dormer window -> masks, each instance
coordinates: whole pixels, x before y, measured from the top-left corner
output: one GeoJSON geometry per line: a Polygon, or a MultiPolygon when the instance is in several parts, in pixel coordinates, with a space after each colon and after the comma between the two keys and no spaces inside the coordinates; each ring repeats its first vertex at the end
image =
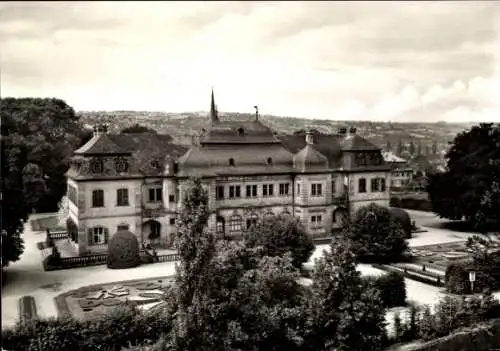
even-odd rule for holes
{"type": "Polygon", "coordinates": [[[93,160],[91,163],[90,168],[92,173],[102,173],[103,171],[103,164],[101,160],[93,160]]]}
{"type": "Polygon", "coordinates": [[[267,159],[267,163],[268,165],[272,165],[273,161],[271,157],[268,157],[267,159]]]}
{"type": "Polygon", "coordinates": [[[241,126],[237,131],[239,136],[243,136],[244,134],[244,130],[241,126]]]}
{"type": "Polygon", "coordinates": [[[229,161],[229,165],[231,166],[235,166],[235,162],[233,158],[230,158],[229,161]]]}
{"type": "Polygon", "coordinates": [[[117,174],[118,173],[124,173],[128,171],[128,164],[126,160],[122,159],[117,159],[116,162],[115,166],[117,174]]]}
{"type": "Polygon", "coordinates": [[[155,169],[159,169],[160,168],[159,163],[159,162],[155,160],[151,162],[151,166],[155,169]]]}

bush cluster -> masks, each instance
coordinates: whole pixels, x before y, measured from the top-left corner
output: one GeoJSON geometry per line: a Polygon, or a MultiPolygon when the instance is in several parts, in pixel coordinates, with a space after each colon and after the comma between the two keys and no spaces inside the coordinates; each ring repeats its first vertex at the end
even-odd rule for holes
{"type": "Polygon", "coordinates": [[[445,273],[445,285],[446,289],[449,293],[462,295],[471,293],[471,285],[469,279],[469,271],[473,269],[476,273],[476,279],[474,283],[474,292],[480,292],[486,289],[496,289],[499,285],[500,281],[497,280],[494,274],[492,274],[491,270],[497,267],[483,267],[477,264],[465,263],[455,263],[448,266],[445,273]]]}
{"type": "Polygon", "coordinates": [[[480,296],[475,296],[468,298],[460,298],[447,296],[440,301],[435,307],[435,311],[433,314],[428,306],[422,309],[413,306],[404,321],[399,314],[395,315],[394,319],[395,341],[402,342],[417,339],[429,340],[441,337],[447,335],[460,328],[478,325],[476,324],[495,318],[500,317],[500,304],[491,293],[486,293],[480,296]]]}
{"type": "Polygon", "coordinates": [[[382,275],[378,277],[374,277],[366,278],[368,285],[380,291],[380,297],[382,301],[385,308],[390,308],[398,306],[404,306],[406,303],[406,296],[407,298],[406,287],[404,277],[401,273],[397,272],[390,272],[390,273],[382,275]]]}
{"type": "Polygon", "coordinates": [[[397,197],[395,196],[390,198],[390,207],[397,207],[415,210],[431,212],[433,211],[432,203],[430,200],[426,199],[407,197],[397,197]]]}
{"type": "Polygon", "coordinates": [[[83,321],[70,318],[65,318],[41,320],[34,320],[19,323],[13,328],[7,329],[2,331],[3,348],[7,350],[30,351],[75,350],[89,351],[104,350],[117,351],[131,345],[155,343],[164,333],[168,333],[171,327],[171,318],[165,310],[146,312],[142,312],[130,307],[122,309],[116,309],[113,313],[90,320],[83,321]]]}
{"type": "Polygon", "coordinates": [[[108,248],[107,267],[113,269],[123,269],[136,267],[141,264],[139,244],[136,236],[132,233],[128,231],[119,231],[112,236],[108,243],[108,248]]]}

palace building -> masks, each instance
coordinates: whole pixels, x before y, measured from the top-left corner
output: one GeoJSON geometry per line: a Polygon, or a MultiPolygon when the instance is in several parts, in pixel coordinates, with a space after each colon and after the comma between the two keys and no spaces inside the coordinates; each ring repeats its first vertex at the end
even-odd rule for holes
{"type": "Polygon", "coordinates": [[[165,247],[171,245],[177,213],[181,205],[183,190],[189,177],[200,177],[209,194],[209,228],[222,237],[238,236],[258,220],[280,215],[288,215],[298,217],[309,234],[315,237],[326,237],[342,226],[346,217],[351,215],[360,207],[373,203],[389,207],[391,167],[385,162],[380,149],[357,134],[355,128],[340,128],[337,134],[322,134],[315,131],[300,131],[292,135],[278,135],[259,120],[258,110],[251,120],[224,120],[219,118],[212,91],[211,111],[206,126],[196,137],[189,148],[171,143],[169,136],[152,134],[109,134],[105,128],[97,127],[91,140],[75,151],[67,175],[69,220],[72,224],[69,236],[80,255],[106,251],[108,238],[119,230],[128,230],[137,235],[139,242],[156,244],[165,247]]]}

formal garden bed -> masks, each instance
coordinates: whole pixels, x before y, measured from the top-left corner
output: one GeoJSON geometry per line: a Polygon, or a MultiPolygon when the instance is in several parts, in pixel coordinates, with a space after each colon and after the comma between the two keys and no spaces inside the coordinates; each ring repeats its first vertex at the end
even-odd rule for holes
{"type": "Polygon", "coordinates": [[[66,292],[56,297],[55,300],[59,317],[73,317],[79,319],[86,319],[106,314],[117,308],[122,308],[125,306],[137,306],[142,309],[148,310],[152,310],[161,308],[168,293],[169,288],[174,282],[174,277],[168,276],[166,277],[116,282],[104,284],[92,285],[66,292]]]}

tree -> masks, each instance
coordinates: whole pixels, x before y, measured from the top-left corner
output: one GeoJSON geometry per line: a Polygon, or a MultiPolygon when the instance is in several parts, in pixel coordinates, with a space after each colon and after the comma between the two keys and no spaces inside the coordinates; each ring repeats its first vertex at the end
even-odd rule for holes
{"type": "Polygon", "coordinates": [[[446,156],[447,160],[447,171],[443,173],[433,174],[429,177],[427,189],[434,211],[442,217],[450,219],[457,220],[465,218],[480,228],[490,220],[499,225],[500,221],[499,208],[499,191],[498,186],[500,182],[500,128],[491,124],[480,124],[479,126],[475,126],[468,131],[458,134],[454,140],[446,156]]]}
{"type": "Polygon", "coordinates": [[[391,140],[387,140],[386,145],[386,151],[388,152],[392,151],[392,145],[390,141],[391,140]]]}
{"type": "Polygon", "coordinates": [[[312,349],[321,350],[325,348],[339,350],[376,350],[381,348],[385,337],[385,312],[377,290],[368,287],[363,282],[359,273],[356,269],[356,258],[348,241],[340,240],[332,242],[330,252],[324,252],[323,256],[317,261],[313,279],[311,303],[311,333],[307,342],[312,349]]]}
{"type": "Polygon", "coordinates": [[[353,250],[360,261],[367,262],[389,262],[394,261],[400,258],[402,253],[407,249],[406,234],[400,224],[391,214],[388,208],[381,207],[375,204],[362,207],[357,211],[347,233],[347,237],[352,241],[353,250]]]}
{"type": "Polygon", "coordinates": [[[141,125],[137,123],[133,125],[125,128],[121,130],[120,134],[132,134],[136,133],[140,134],[145,133],[150,133],[157,134],[156,130],[141,125]]]}
{"type": "Polygon", "coordinates": [[[276,218],[259,222],[251,227],[245,236],[245,244],[249,247],[263,246],[263,255],[270,256],[283,256],[287,251],[291,253],[294,267],[300,268],[304,262],[307,262],[314,250],[314,244],[311,237],[308,235],[298,219],[291,216],[277,216],[276,218]]]}
{"type": "Polygon", "coordinates": [[[299,350],[303,342],[302,332],[305,328],[307,314],[304,288],[297,283],[299,276],[298,271],[294,268],[290,254],[277,257],[264,256],[261,247],[249,248],[240,242],[219,241],[215,244],[213,236],[207,229],[208,213],[207,209],[208,197],[199,180],[193,180],[185,193],[178,225],[178,237],[177,244],[181,258],[181,262],[178,270],[175,289],[177,309],[174,320],[170,345],[172,350],[211,350],[215,349],[230,350],[299,350]]]}
{"type": "Polygon", "coordinates": [[[438,149],[437,142],[435,141],[433,141],[432,146],[432,155],[437,155],[438,151],[438,149]]]}
{"type": "Polygon", "coordinates": [[[398,144],[397,148],[397,152],[398,156],[401,156],[403,152],[404,150],[405,152],[405,148],[402,140],[400,138],[398,144]]]}
{"type": "Polygon", "coordinates": [[[73,109],[60,99],[46,98],[3,98],[0,104],[0,115],[2,120],[1,131],[1,154],[2,164],[1,171],[2,205],[1,228],[5,230],[2,248],[3,266],[18,259],[23,250],[21,234],[23,229],[23,224],[28,218],[29,213],[34,209],[40,212],[52,212],[57,211],[58,203],[66,192],[66,181],[65,174],[73,151],[79,144],[84,132],[73,109]]]}
{"type": "Polygon", "coordinates": [[[203,187],[200,179],[191,179],[183,195],[182,205],[177,222],[177,238],[176,245],[181,260],[177,267],[176,282],[176,301],[178,309],[173,328],[174,334],[174,339],[178,344],[180,349],[196,349],[195,345],[204,345],[202,337],[198,332],[200,315],[197,310],[202,298],[202,292],[210,284],[209,265],[215,254],[215,243],[213,234],[208,230],[207,225],[209,216],[208,209],[208,196],[206,191],[203,187]]]}
{"type": "Polygon", "coordinates": [[[412,141],[410,141],[409,148],[409,150],[408,150],[411,156],[415,156],[416,152],[416,147],[414,142],[412,141]]]}

